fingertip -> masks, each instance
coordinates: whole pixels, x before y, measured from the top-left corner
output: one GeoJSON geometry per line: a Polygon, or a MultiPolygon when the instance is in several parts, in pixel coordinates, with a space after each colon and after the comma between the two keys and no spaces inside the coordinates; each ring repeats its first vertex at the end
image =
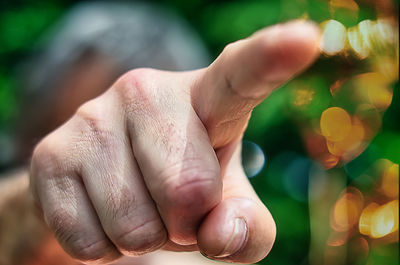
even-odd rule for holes
{"type": "Polygon", "coordinates": [[[278,86],[285,82],[295,75],[301,72],[309,66],[315,61],[319,54],[320,30],[313,22],[301,20],[296,20],[261,30],[255,36],[261,39],[260,43],[262,47],[265,68],[260,70],[264,72],[264,76],[272,83],[276,83],[278,86]]]}
{"type": "Polygon", "coordinates": [[[307,68],[318,57],[320,33],[318,27],[311,22],[298,20],[262,29],[250,37],[227,45],[221,54],[195,81],[191,91],[192,103],[197,114],[207,129],[214,148],[222,147],[235,139],[239,138],[247,124],[251,111],[276,89],[307,68]]]}
{"type": "Polygon", "coordinates": [[[308,20],[301,19],[297,19],[297,20],[290,21],[286,23],[282,24],[283,25],[287,27],[290,27],[297,32],[302,32],[304,35],[311,34],[308,36],[313,37],[312,41],[318,41],[320,38],[321,32],[319,27],[315,22],[308,20]]]}
{"type": "Polygon", "coordinates": [[[208,257],[213,258],[225,258],[239,251],[243,246],[247,238],[248,231],[247,224],[243,217],[238,217],[231,213],[223,206],[215,209],[206,219],[201,226],[198,233],[198,242],[201,252],[208,257]]]}
{"type": "Polygon", "coordinates": [[[210,213],[203,222],[198,232],[198,243],[201,253],[207,257],[216,260],[245,263],[252,263],[257,262],[264,258],[270,251],[275,239],[276,229],[272,218],[267,209],[259,203],[246,198],[230,198],[225,200],[210,213]]]}
{"type": "Polygon", "coordinates": [[[309,63],[315,60],[319,53],[320,53],[319,46],[321,35],[320,29],[314,22],[302,20],[295,20],[297,21],[290,22],[285,25],[286,29],[285,30],[283,39],[289,47],[288,48],[295,53],[297,58],[305,59],[297,61],[300,63],[304,63],[304,66],[308,66],[309,63]]]}

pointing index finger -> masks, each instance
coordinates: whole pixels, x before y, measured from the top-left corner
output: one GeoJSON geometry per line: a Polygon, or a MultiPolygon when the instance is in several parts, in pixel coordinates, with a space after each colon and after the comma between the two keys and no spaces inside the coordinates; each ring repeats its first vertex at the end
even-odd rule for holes
{"type": "Polygon", "coordinates": [[[314,24],[302,21],[295,21],[263,29],[246,39],[229,44],[215,61],[207,68],[202,73],[196,84],[192,88],[191,94],[194,108],[207,129],[214,148],[218,148],[224,146],[241,135],[245,129],[251,110],[277,88],[308,67],[316,58],[318,54],[319,30],[314,24]]]}

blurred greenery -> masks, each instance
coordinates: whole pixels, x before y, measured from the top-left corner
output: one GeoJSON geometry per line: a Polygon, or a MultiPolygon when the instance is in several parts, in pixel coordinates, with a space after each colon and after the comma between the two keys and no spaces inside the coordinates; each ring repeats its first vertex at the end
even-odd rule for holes
{"type": "MultiPolygon", "coordinates": [[[[308,156],[302,138],[301,127],[310,126],[328,106],[339,105],[350,110],[355,107],[352,102],[339,98],[335,104],[329,89],[331,84],[339,78],[345,78],[364,71],[368,66],[362,61],[355,62],[339,57],[329,58],[323,57],[300,79],[293,80],[273,94],[254,111],[245,138],[258,143],[266,153],[266,166],[260,174],[250,180],[261,198],[269,208],[275,219],[278,233],[276,243],[270,255],[259,264],[289,265],[308,264],[308,257],[310,241],[310,227],[309,206],[307,201],[296,200],[285,190],[283,182],[285,173],[283,169],[292,159],[308,156]],[[292,104],[299,88],[304,88],[304,93],[310,93],[319,100],[314,100],[303,108],[298,108],[292,104]],[[279,157],[283,151],[288,152],[288,156],[281,161],[279,157]],[[280,168],[279,163],[284,163],[280,168]]],[[[337,19],[347,27],[353,26],[365,19],[376,19],[377,13],[373,6],[359,3],[360,9],[356,14],[341,9],[332,14],[329,8],[329,0],[239,0],[235,1],[221,0],[152,0],[178,13],[188,20],[203,39],[215,58],[227,43],[243,38],[263,27],[291,19],[308,18],[319,23],[328,19],[337,19]]],[[[19,110],[18,65],[32,50],[42,33],[63,15],[76,1],[52,1],[17,0],[0,2],[0,133],[9,132],[19,110]]],[[[373,180],[359,178],[373,162],[380,158],[386,158],[396,163],[400,163],[400,111],[399,88],[397,83],[394,90],[393,102],[383,117],[383,127],[364,153],[338,170],[348,178],[348,182],[362,189],[371,189],[374,184],[373,180]]],[[[398,264],[398,243],[371,248],[368,265],[383,265],[398,264]]]]}
{"type": "Polygon", "coordinates": [[[40,35],[58,19],[64,12],[67,5],[51,1],[5,1],[0,4],[0,93],[0,131],[7,131],[18,111],[18,88],[16,85],[17,75],[16,71],[21,59],[27,56],[37,42],[40,35]]]}

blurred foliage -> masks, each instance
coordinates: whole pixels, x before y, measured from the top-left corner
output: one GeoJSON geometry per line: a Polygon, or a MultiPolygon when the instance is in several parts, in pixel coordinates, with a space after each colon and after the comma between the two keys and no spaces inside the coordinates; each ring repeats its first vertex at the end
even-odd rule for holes
{"type": "Polygon", "coordinates": [[[16,116],[18,109],[18,93],[16,83],[17,78],[16,69],[21,59],[28,55],[32,48],[37,42],[39,36],[59,18],[65,10],[65,5],[51,1],[5,1],[0,3],[0,99],[0,132],[3,130],[8,130],[11,123],[16,116]]]}
{"type": "MultiPolygon", "coordinates": [[[[333,98],[330,89],[335,81],[348,78],[368,71],[370,65],[368,61],[358,60],[351,56],[323,56],[303,77],[292,81],[274,93],[254,111],[245,138],[258,143],[266,153],[266,166],[259,175],[251,179],[253,185],[274,216],[278,231],[276,243],[271,253],[261,264],[287,265],[292,264],[310,264],[310,206],[307,201],[295,199],[286,189],[282,179],[288,178],[286,168],[292,160],[304,161],[309,156],[304,139],[304,131],[315,126],[324,110],[332,106],[340,106],[351,113],[356,111],[356,106],[350,99],[352,95],[347,94],[333,98]]],[[[339,20],[346,28],[355,26],[361,21],[368,19],[376,20],[378,16],[375,6],[369,1],[357,1],[359,8],[356,13],[353,9],[339,8],[332,12],[328,0],[240,0],[236,1],[206,0],[153,0],[180,14],[188,20],[205,41],[215,58],[227,43],[246,37],[262,27],[296,18],[308,18],[318,23],[331,19],[339,20]]],[[[30,53],[42,33],[58,19],[75,2],[71,1],[52,1],[16,0],[1,2],[0,8],[0,133],[10,130],[19,108],[17,67],[21,60],[30,53]]],[[[337,174],[345,177],[348,184],[355,186],[364,192],[371,191],[376,185],[376,177],[358,177],[366,173],[371,165],[379,159],[384,158],[396,163],[400,163],[400,109],[398,80],[395,85],[392,103],[383,117],[382,126],[364,152],[342,166],[327,170],[329,176],[337,174]]],[[[356,264],[381,265],[398,264],[398,240],[397,243],[379,244],[370,248],[369,257],[356,264]]],[[[313,166],[306,164],[305,169],[313,166]]]]}

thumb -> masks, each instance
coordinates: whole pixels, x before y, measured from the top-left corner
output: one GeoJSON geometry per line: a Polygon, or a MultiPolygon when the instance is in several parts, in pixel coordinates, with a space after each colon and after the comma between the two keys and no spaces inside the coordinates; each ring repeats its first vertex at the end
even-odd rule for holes
{"type": "Polygon", "coordinates": [[[294,21],[260,30],[248,38],[229,44],[215,61],[207,68],[202,71],[197,81],[191,88],[192,103],[195,110],[207,129],[214,148],[219,148],[236,139],[245,129],[251,110],[265,99],[273,90],[283,84],[310,65],[318,55],[319,30],[313,23],[301,21],[294,21]]]}
{"type": "Polygon", "coordinates": [[[276,231],[275,224],[271,215],[268,210],[257,196],[250,184],[241,166],[240,159],[240,148],[236,148],[235,152],[228,166],[224,179],[224,185],[223,198],[222,202],[213,209],[206,217],[199,228],[197,237],[200,250],[207,257],[218,260],[242,263],[254,263],[259,261],[265,257],[271,249],[275,239],[276,231]]]}

